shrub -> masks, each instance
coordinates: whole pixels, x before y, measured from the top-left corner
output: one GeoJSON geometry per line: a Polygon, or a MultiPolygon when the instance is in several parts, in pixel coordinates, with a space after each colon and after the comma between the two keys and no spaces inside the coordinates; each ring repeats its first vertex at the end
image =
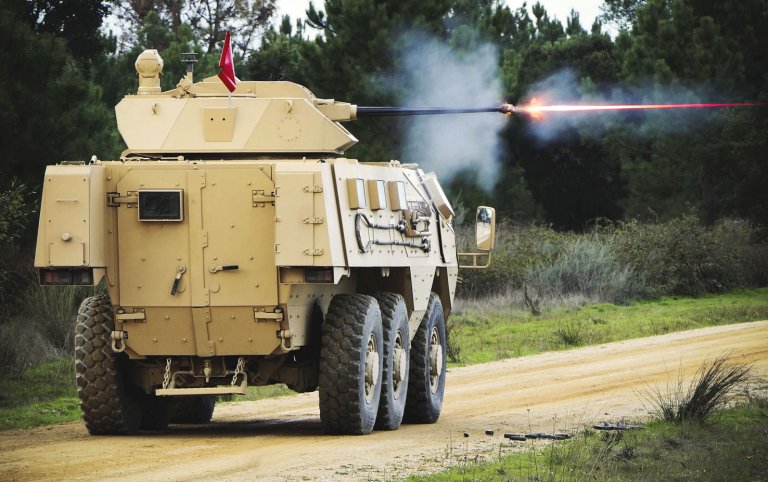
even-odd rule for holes
{"type": "Polygon", "coordinates": [[[33,325],[18,319],[14,319],[0,324],[0,363],[4,368],[5,376],[19,376],[27,369],[61,357],[66,353],[55,346],[33,325]]]}
{"type": "Polygon", "coordinates": [[[42,334],[55,346],[68,353],[73,350],[75,320],[79,306],[83,299],[93,294],[94,288],[87,286],[42,286],[32,283],[22,297],[23,316],[27,323],[32,326],[42,334]]]}
{"type": "Polygon", "coordinates": [[[75,319],[80,302],[94,292],[94,288],[85,286],[40,286],[34,282],[29,282],[21,295],[17,295],[17,303],[19,307],[19,313],[0,325],[0,364],[17,370],[31,367],[50,360],[73,353],[73,333],[75,319]]]}
{"type": "MultiPolygon", "coordinates": [[[[633,299],[666,295],[697,295],[720,292],[745,286],[768,286],[768,243],[756,244],[758,229],[742,220],[724,220],[709,228],[702,226],[694,215],[688,215],[662,223],[641,223],[637,221],[600,224],[586,234],[557,233],[549,227],[502,224],[497,225],[496,248],[489,268],[482,270],[462,270],[457,296],[468,298],[508,295],[528,288],[528,297],[534,302],[550,302],[564,299],[624,303],[633,299]]],[[[458,226],[458,251],[474,251],[473,226],[458,226]]]]}
{"type": "MultiPolygon", "coordinates": [[[[465,269],[460,272],[460,283],[457,289],[458,296],[468,298],[504,295],[511,291],[522,289],[528,267],[539,264],[545,264],[556,256],[565,237],[548,227],[536,226],[525,227],[508,224],[498,223],[496,234],[496,248],[493,253],[490,267],[482,270],[465,269]]],[[[475,252],[474,226],[459,226],[457,244],[460,252],[475,252]]]]}
{"type": "Polygon", "coordinates": [[[696,296],[709,292],[720,292],[742,286],[747,282],[741,257],[750,244],[752,229],[748,225],[736,222],[724,222],[710,229],[701,226],[695,216],[687,215],[664,223],[654,224],[642,224],[635,221],[621,224],[616,227],[618,257],[640,274],[655,295],[675,294],[696,296]]]}
{"type": "Polygon", "coordinates": [[[540,296],[557,299],[576,295],[595,302],[625,303],[643,294],[645,290],[639,278],[628,264],[620,262],[614,252],[612,236],[586,235],[565,237],[559,255],[549,262],[528,268],[525,277],[526,286],[533,288],[540,296]]]}
{"type": "Polygon", "coordinates": [[[690,421],[704,421],[717,409],[722,407],[729,401],[734,389],[747,380],[751,371],[751,365],[729,363],[729,355],[721,355],[710,363],[706,361],[700,367],[687,389],[684,386],[683,378],[681,372],[675,387],[668,387],[664,393],[658,388],[652,389],[645,394],[646,398],[656,408],[659,418],[665,421],[679,423],[690,421]]]}
{"type": "Polygon", "coordinates": [[[33,193],[23,184],[14,179],[6,186],[0,186],[0,315],[7,316],[12,312],[21,280],[23,276],[19,271],[20,260],[27,261],[25,256],[19,256],[18,241],[27,226],[30,219],[35,219],[35,202],[32,198],[33,193]]]}
{"type": "Polygon", "coordinates": [[[555,330],[555,336],[567,346],[576,346],[580,345],[584,342],[583,325],[578,322],[574,322],[570,321],[563,324],[555,330]]]}

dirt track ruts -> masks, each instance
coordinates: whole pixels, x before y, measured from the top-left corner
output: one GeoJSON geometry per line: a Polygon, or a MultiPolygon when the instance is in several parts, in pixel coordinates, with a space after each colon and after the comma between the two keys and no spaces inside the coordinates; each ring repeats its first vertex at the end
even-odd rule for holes
{"type": "Polygon", "coordinates": [[[121,437],[89,437],[82,422],[0,433],[0,479],[8,481],[47,480],[101,480],[118,478],[124,482],[137,480],[288,480],[393,479],[417,472],[437,470],[463,456],[485,458],[515,444],[502,439],[503,432],[555,431],[573,432],[586,425],[608,421],[635,420],[648,414],[640,393],[649,386],[664,385],[681,371],[690,377],[704,360],[730,351],[735,361],[754,363],[755,375],[768,378],[768,320],[696,330],[453,369],[449,371],[443,413],[436,425],[405,425],[395,432],[379,432],[359,437],[326,436],[321,433],[316,393],[260,401],[217,405],[212,424],[196,427],[173,425],[169,431],[121,437]],[[495,430],[493,437],[484,435],[485,428],[495,430]]]}

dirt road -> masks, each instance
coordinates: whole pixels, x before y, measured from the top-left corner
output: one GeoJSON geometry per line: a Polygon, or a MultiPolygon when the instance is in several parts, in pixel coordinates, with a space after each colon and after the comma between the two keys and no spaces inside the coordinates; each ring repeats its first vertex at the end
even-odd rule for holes
{"type": "Polygon", "coordinates": [[[80,422],[29,430],[0,433],[0,479],[5,480],[164,480],[289,480],[392,479],[419,472],[437,470],[465,456],[483,458],[515,446],[501,437],[504,432],[573,432],[588,424],[641,419],[646,413],[640,393],[649,386],[666,386],[667,380],[676,378],[681,369],[691,376],[702,361],[730,350],[735,360],[754,364],[757,375],[768,378],[768,321],[703,329],[449,370],[443,414],[436,425],[405,425],[395,432],[379,432],[359,437],[326,436],[321,433],[316,393],[255,402],[221,404],[217,406],[212,424],[200,427],[174,426],[168,431],[127,437],[90,437],[80,422]],[[486,428],[496,431],[492,437],[484,434],[486,428]]]}

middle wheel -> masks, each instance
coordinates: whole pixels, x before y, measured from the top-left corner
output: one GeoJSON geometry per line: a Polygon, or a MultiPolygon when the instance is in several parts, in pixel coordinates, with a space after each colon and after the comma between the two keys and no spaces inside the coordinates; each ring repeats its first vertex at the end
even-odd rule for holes
{"type": "Polygon", "coordinates": [[[404,298],[400,294],[382,292],[374,295],[378,302],[381,311],[384,337],[384,365],[381,398],[375,428],[385,430],[397,430],[401,424],[403,417],[407,395],[410,353],[410,342],[407,310],[404,298]]]}
{"type": "Polygon", "coordinates": [[[326,434],[366,434],[372,431],[377,415],[382,384],[384,342],[382,328],[382,318],[378,303],[373,297],[359,294],[339,294],[332,298],[323,327],[319,377],[319,401],[321,421],[326,434]]]}

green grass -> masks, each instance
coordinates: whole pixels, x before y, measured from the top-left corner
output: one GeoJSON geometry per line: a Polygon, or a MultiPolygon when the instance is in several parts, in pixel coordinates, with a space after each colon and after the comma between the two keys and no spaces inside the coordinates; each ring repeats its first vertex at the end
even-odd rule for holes
{"type": "Polygon", "coordinates": [[[525,480],[548,481],[609,481],[698,480],[765,480],[768,475],[768,445],[764,442],[768,429],[768,401],[764,399],[752,399],[743,405],[722,411],[715,424],[652,422],[643,430],[620,432],[600,432],[588,429],[568,441],[544,442],[500,442],[498,460],[484,463],[465,463],[459,453],[457,465],[450,470],[429,476],[413,476],[407,480],[442,481],[494,481],[525,480]]]}
{"type": "Polygon", "coordinates": [[[626,306],[599,304],[573,308],[560,307],[547,310],[540,316],[534,316],[524,310],[502,305],[489,309],[480,305],[469,304],[451,315],[449,336],[454,365],[482,363],[506,358],[530,355],[546,351],[560,350],[579,345],[591,345],[718,325],[768,319],[768,287],[754,290],[743,290],[721,295],[708,295],[697,298],[663,298],[652,301],[639,301],[626,306]]]}
{"type": "Polygon", "coordinates": [[[80,411],[74,383],[74,370],[72,358],[63,358],[26,370],[21,377],[0,379],[0,430],[32,427],[76,420],[80,418],[80,411]]]}

